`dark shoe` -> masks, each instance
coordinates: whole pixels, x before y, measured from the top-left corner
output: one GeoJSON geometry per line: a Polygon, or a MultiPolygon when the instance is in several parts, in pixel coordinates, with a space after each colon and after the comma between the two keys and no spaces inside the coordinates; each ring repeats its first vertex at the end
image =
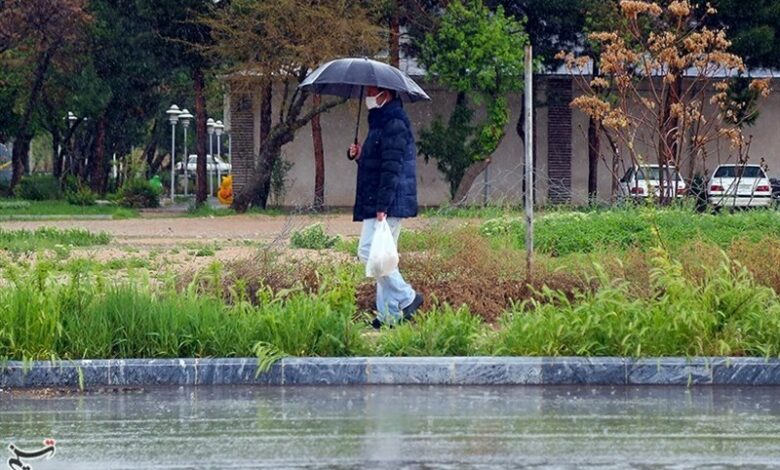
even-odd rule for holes
{"type": "Polygon", "coordinates": [[[417,310],[422,306],[424,302],[424,298],[422,294],[417,293],[412,303],[407,307],[403,309],[403,319],[406,321],[410,321],[413,317],[417,310]]]}
{"type": "Polygon", "coordinates": [[[371,326],[375,329],[379,330],[382,326],[382,322],[377,319],[379,318],[374,318],[371,323],[371,326]]]}

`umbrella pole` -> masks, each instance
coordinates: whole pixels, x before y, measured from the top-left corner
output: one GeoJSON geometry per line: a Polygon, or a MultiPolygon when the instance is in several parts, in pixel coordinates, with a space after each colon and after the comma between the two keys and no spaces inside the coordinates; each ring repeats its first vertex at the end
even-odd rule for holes
{"type": "MultiPolygon", "coordinates": [[[[362,104],[363,98],[364,88],[365,87],[361,86],[360,96],[359,100],[358,109],[357,119],[355,132],[354,143],[356,146],[358,143],[359,129],[360,125],[360,121],[362,109],[362,104]]],[[[354,160],[354,158],[349,151],[347,152],[349,160],[354,160]]]]}

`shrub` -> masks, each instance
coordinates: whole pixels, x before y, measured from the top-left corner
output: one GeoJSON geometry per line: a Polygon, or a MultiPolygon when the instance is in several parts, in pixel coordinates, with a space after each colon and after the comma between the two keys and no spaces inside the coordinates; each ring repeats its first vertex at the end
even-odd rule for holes
{"type": "Polygon", "coordinates": [[[404,323],[392,329],[386,330],[379,339],[376,348],[378,354],[393,356],[463,356],[472,355],[478,352],[479,341],[485,334],[485,327],[479,317],[472,315],[466,307],[455,310],[447,306],[441,309],[434,310],[417,318],[416,323],[404,323]]]}
{"type": "Polygon", "coordinates": [[[776,356],[780,353],[780,302],[772,290],[757,284],[747,270],[725,257],[715,268],[706,268],[703,279],[699,281],[686,278],[682,265],[669,259],[665,253],[659,251],[653,259],[650,278],[652,293],[647,297],[637,297],[628,283],[609,279],[603,270],[599,270],[601,289],[581,294],[574,301],[556,292],[547,290],[545,302],[528,302],[503,319],[494,352],[507,355],[598,356],[694,356],[743,355],[776,356]]]}
{"type": "Polygon", "coordinates": [[[22,359],[163,357],[250,356],[259,351],[259,344],[282,355],[307,356],[348,356],[368,353],[367,345],[361,334],[362,326],[351,321],[355,309],[345,305],[344,298],[326,293],[316,296],[299,293],[284,297],[264,292],[264,302],[257,306],[241,300],[227,306],[219,297],[197,294],[193,289],[182,292],[155,286],[138,273],[119,283],[109,282],[81,268],[64,278],[53,273],[50,265],[39,263],[31,271],[8,267],[4,273],[7,284],[0,293],[0,358],[22,359]]]}
{"type": "Polygon", "coordinates": [[[310,226],[292,233],[291,240],[291,246],[294,248],[319,250],[333,248],[340,239],[338,236],[329,236],[324,230],[322,224],[317,223],[310,226]]]}
{"type": "Polygon", "coordinates": [[[23,177],[15,189],[15,195],[23,199],[37,201],[58,199],[61,197],[60,184],[58,180],[53,175],[40,175],[32,175],[23,177]]]}
{"type": "Polygon", "coordinates": [[[136,208],[152,208],[159,207],[160,201],[160,190],[153,187],[151,183],[142,179],[136,179],[127,182],[122,188],[120,194],[120,204],[125,207],[136,208]]]}
{"type": "Polygon", "coordinates": [[[69,203],[73,205],[84,206],[92,206],[96,204],[97,195],[89,188],[85,186],[80,186],[77,190],[73,191],[68,191],[66,194],[66,199],[69,203]]]}

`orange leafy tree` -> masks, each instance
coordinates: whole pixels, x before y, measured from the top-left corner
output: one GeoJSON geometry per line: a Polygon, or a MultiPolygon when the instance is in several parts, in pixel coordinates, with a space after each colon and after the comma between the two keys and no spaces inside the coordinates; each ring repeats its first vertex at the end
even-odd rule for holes
{"type": "MultiPolygon", "coordinates": [[[[561,51],[558,56],[577,77],[582,91],[570,104],[599,123],[609,139],[617,143],[614,147],[626,152],[631,164],[655,163],[667,167],[706,170],[707,155],[722,141],[729,142],[729,156],[743,163],[749,156],[749,141],[742,132],[742,127],[756,118],[757,112],[756,101],[770,93],[769,79],[750,80],[748,99],[733,90],[735,81],[729,78],[746,73],[742,59],[729,51],[730,43],[724,30],[707,28],[703,19],[718,12],[710,5],[694,6],[688,0],[659,3],[646,1],[621,0],[617,6],[621,18],[614,30],[589,33],[589,39],[599,52],[596,64],[600,73],[598,77],[592,77],[593,57],[561,51]]],[[[667,202],[664,177],[669,172],[661,171],[661,203],[667,202]]]]}

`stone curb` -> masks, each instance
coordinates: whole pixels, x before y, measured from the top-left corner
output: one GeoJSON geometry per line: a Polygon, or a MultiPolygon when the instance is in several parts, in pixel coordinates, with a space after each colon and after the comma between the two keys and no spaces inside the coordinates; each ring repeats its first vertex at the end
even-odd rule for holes
{"type": "Polygon", "coordinates": [[[409,384],[432,385],[754,385],[780,385],[780,359],[709,357],[632,359],[628,358],[528,357],[433,357],[408,358],[371,357],[367,358],[286,358],[274,364],[267,372],[257,374],[256,358],[149,359],[6,362],[0,364],[0,388],[74,387],[180,385],[372,385],[409,384]]]}

